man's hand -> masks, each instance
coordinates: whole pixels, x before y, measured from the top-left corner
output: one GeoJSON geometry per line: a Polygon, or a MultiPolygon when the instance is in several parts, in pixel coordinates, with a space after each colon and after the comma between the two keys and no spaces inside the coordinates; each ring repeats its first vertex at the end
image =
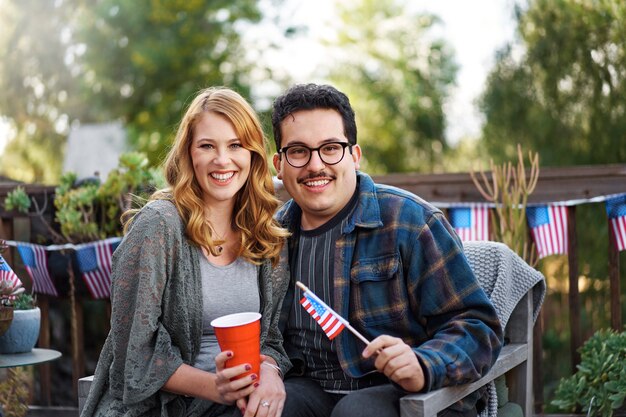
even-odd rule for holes
{"type": "Polygon", "coordinates": [[[372,356],[376,355],[375,364],[376,369],[384,374],[391,380],[399,385],[408,392],[418,392],[423,389],[425,382],[423,371],[416,355],[412,350],[410,346],[405,343],[399,338],[384,335],[376,338],[366,347],[362,354],[364,358],[368,358],[372,356]]]}

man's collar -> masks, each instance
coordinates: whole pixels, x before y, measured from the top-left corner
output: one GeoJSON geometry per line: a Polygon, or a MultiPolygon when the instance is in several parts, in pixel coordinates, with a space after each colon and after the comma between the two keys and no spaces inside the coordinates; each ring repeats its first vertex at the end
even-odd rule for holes
{"type": "MultiPolygon", "coordinates": [[[[374,228],[383,226],[381,218],[379,204],[377,198],[375,184],[369,175],[368,175],[357,170],[357,185],[358,199],[357,204],[351,216],[343,229],[343,233],[350,233],[356,226],[364,228],[374,228]]],[[[299,229],[301,216],[301,209],[292,198],[279,209],[278,216],[284,227],[293,232],[299,229]]]]}

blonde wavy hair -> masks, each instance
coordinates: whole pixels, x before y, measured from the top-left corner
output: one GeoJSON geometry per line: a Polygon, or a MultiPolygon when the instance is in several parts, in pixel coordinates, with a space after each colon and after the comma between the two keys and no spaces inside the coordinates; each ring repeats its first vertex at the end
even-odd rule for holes
{"type": "MultiPolygon", "coordinates": [[[[194,127],[205,112],[213,112],[223,116],[231,122],[243,147],[251,152],[251,165],[249,175],[245,185],[237,192],[232,223],[232,227],[240,231],[241,240],[237,254],[256,264],[261,263],[263,259],[271,259],[273,266],[278,263],[280,251],[289,232],[281,228],[273,216],[280,202],[274,195],[274,188],[266,156],[265,147],[267,143],[258,116],[246,100],[236,92],[224,87],[212,87],[200,91],[189,106],[181,121],[173,144],[164,162],[164,171],[169,187],[155,192],[149,200],[164,199],[173,201],[186,226],[186,235],[194,243],[209,250],[214,256],[218,256],[217,245],[224,243],[217,236],[205,216],[205,204],[202,199],[202,191],[195,177],[190,152],[194,127]]],[[[126,230],[132,218],[128,217],[124,224],[126,230]]]]}

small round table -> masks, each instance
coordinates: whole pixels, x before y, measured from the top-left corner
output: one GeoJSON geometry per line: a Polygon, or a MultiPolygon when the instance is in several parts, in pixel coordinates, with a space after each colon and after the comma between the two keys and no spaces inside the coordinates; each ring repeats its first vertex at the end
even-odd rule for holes
{"type": "Polygon", "coordinates": [[[0,368],[7,368],[12,367],[33,365],[50,361],[55,360],[61,357],[61,352],[52,349],[34,348],[30,352],[10,354],[0,354],[0,368]]]}

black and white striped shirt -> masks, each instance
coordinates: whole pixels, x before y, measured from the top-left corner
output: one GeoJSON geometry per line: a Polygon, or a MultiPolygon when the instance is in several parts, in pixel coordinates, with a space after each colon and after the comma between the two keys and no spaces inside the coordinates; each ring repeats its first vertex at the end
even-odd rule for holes
{"type": "MultiPolygon", "coordinates": [[[[299,300],[301,294],[296,290],[285,334],[285,342],[304,354],[305,362],[305,376],[319,383],[324,390],[334,393],[345,393],[377,384],[370,377],[355,379],[350,377],[343,372],[338,359],[335,340],[329,340],[322,329],[300,305],[299,300]]],[[[300,281],[326,303],[332,306],[333,289],[332,280],[335,242],[340,236],[345,223],[356,204],[357,199],[353,198],[348,205],[327,223],[314,230],[300,231],[297,247],[292,253],[292,258],[290,262],[292,277],[300,281]]],[[[377,375],[376,380],[380,380],[381,375],[377,375]]]]}

